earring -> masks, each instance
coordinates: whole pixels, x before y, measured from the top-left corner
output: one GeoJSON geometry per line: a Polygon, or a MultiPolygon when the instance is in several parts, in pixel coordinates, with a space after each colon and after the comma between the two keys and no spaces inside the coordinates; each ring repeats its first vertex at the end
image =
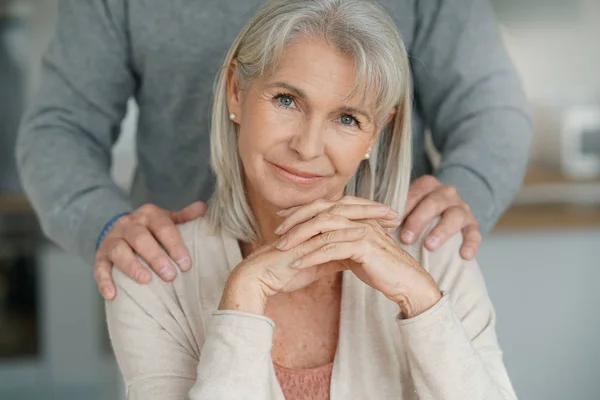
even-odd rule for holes
{"type": "Polygon", "coordinates": [[[370,154],[368,153],[366,153],[364,158],[365,160],[369,160],[370,156],[370,154]]]}
{"type": "Polygon", "coordinates": [[[231,121],[235,120],[236,116],[236,115],[235,113],[231,113],[229,116],[230,120],[233,120],[231,121]]]}

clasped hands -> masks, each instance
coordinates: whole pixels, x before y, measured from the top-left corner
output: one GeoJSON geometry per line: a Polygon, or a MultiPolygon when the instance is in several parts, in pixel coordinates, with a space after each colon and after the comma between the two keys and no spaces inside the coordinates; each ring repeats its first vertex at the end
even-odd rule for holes
{"type": "Polygon", "coordinates": [[[278,213],[284,220],[275,232],[280,238],[257,249],[248,256],[232,271],[226,285],[219,308],[264,314],[267,299],[279,293],[295,291],[304,288],[325,275],[345,270],[349,270],[362,281],[380,292],[399,306],[404,318],[411,318],[424,312],[437,303],[442,295],[434,280],[424,268],[390,236],[389,232],[396,231],[400,222],[398,213],[383,204],[360,198],[347,196],[336,202],[318,200],[309,204],[292,208],[278,213]]]}

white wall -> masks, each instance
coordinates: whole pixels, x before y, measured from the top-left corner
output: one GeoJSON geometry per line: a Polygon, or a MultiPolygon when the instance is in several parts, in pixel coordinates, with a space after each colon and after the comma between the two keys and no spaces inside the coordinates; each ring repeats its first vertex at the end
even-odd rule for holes
{"type": "Polygon", "coordinates": [[[483,243],[478,260],[483,270],[491,297],[497,310],[498,322],[497,330],[500,342],[505,352],[506,365],[520,400],[596,400],[600,398],[600,310],[600,291],[597,286],[600,279],[600,227],[592,230],[541,230],[528,233],[511,232],[490,235],[483,243]]]}
{"type": "Polygon", "coordinates": [[[592,101],[600,102],[600,1],[595,0],[498,0],[494,2],[501,20],[506,45],[522,77],[529,96],[533,101],[564,104],[592,101]]]}

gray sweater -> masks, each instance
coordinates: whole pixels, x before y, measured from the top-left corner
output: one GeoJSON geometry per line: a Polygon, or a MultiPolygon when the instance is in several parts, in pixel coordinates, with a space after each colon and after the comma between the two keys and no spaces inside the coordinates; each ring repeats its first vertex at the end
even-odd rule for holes
{"type": "MultiPolygon", "coordinates": [[[[209,166],[209,121],[213,80],[230,44],[263,0],[61,0],[55,34],[42,62],[42,84],[21,126],[17,146],[17,158],[23,186],[39,216],[45,233],[60,246],[90,262],[94,259],[96,241],[103,225],[114,216],[148,202],[169,209],[181,208],[198,199],[207,200],[214,188],[209,166]],[[131,193],[121,191],[110,178],[111,148],[118,138],[128,99],[134,96],[140,109],[137,139],[138,165],[131,193]]],[[[490,229],[515,195],[524,174],[531,132],[526,100],[520,83],[502,45],[490,6],[485,0],[380,0],[398,24],[411,58],[415,92],[414,123],[414,177],[433,172],[424,148],[425,129],[431,129],[434,143],[444,156],[435,174],[441,181],[456,186],[463,199],[470,205],[484,232],[490,229]]]]}

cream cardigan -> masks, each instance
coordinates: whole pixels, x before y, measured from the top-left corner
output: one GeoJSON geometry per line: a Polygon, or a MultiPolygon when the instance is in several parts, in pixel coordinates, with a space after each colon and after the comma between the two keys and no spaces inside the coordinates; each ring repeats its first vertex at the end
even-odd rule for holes
{"type": "MultiPolygon", "coordinates": [[[[126,383],[127,398],[131,400],[219,399],[284,400],[270,355],[274,326],[273,321],[267,317],[234,311],[216,311],[229,273],[242,259],[237,241],[227,234],[209,236],[206,220],[198,219],[178,227],[192,258],[193,268],[170,283],[164,282],[156,274],[148,285],[139,285],[114,267],[112,273],[118,287],[117,299],[106,303],[107,317],[112,344],[126,383]]],[[[430,273],[445,294],[434,307],[413,319],[398,319],[398,307],[379,292],[364,284],[349,271],[344,272],[338,345],[335,357],[330,390],[332,400],[370,399],[379,400],[433,399],[438,400],[484,400],[517,399],[503,363],[495,332],[495,314],[477,263],[461,260],[458,251],[462,239],[459,233],[434,253],[422,247],[422,236],[414,246],[404,246],[430,273]]]]}

